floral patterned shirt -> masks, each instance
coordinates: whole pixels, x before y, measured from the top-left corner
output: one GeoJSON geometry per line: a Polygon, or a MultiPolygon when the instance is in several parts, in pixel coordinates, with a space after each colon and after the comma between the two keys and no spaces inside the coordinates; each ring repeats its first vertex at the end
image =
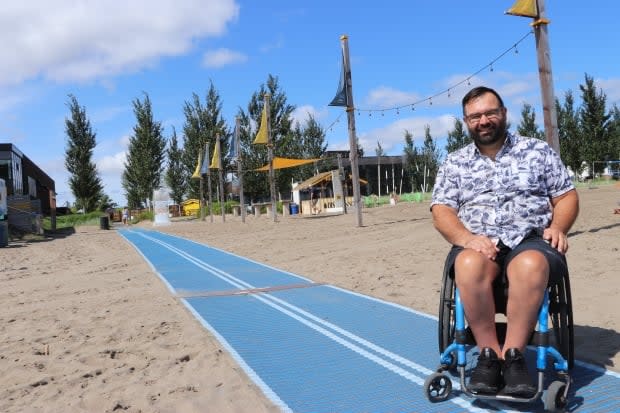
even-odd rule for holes
{"type": "Polygon", "coordinates": [[[448,155],[438,172],[432,196],[431,207],[436,204],[446,205],[457,210],[459,218],[471,233],[486,235],[497,243],[500,240],[510,248],[515,248],[532,230],[541,233],[551,223],[552,211],[550,200],[575,188],[558,154],[545,142],[537,139],[522,137],[508,132],[505,143],[497,154],[495,160],[481,154],[473,143],[448,155]]]}

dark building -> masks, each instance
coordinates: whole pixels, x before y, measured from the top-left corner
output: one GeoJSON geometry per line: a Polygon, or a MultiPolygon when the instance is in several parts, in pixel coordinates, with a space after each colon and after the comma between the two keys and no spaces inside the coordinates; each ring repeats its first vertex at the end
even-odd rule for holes
{"type": "Polygon", "coordinates": [[[0,178],[5,180],[7,188],[7,194],[10,202],[11,199],[22,199],[39,200],[41,211],[44,215],[50,215],[52,206],[55,206],[55,184],[53,180],[14,145],[9,143],[0,143],[0,178]]]}

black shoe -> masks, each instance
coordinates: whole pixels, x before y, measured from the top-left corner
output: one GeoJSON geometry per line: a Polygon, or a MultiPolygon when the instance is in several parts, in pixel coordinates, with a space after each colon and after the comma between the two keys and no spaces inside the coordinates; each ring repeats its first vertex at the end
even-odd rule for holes
{"type": "Polygon", "coordinates": [[[505,354],[504,358],[503,375],[505,386],[501,393],[505,395],[524,398],[531,398],[536,394],[537,390],[528,372],[524,357],[520,351],[515,348],[510,348],[505,354]]]}
{"type": "Polygon", "coordinates": [[[473,393],[480,394],[496,394],[499,390],[502,384],[501,369],[501,364],[495,351],[489,348],[483,348],[478,358],[478,362],[476,366],[472,371],[470,380],[467,389],[473,393]]]}

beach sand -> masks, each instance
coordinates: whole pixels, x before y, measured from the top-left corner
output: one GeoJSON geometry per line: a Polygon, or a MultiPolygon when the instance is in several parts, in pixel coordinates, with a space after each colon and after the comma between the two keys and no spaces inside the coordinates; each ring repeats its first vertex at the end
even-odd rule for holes
{"type": "MultiPolygon", "coordinates": [[[[84,225],[71,234],[61,234],[41,240],[12,242],[0,251],[0,298],[4,308],[0,315],[0,412],[267,412],[278,411],[210,333],[189,312],[152,271],[150,266],[117,232],[118,224],[110,231],[84,225]]],[[[213,221],[187,220],[153,228],[151,222],[139,225],[183,236],[304,276],[316,282],[324,282],[436,315],[443,262],[449,246],[433,228],[427,203],[402,203],[363,210],[363,227],[356,227],[356,215],[279,217],[277,224],[265,215],[260,217],[248,216],[243,224],[240,217],[214,217],[213,221]]],[[[620,255],[620,215],[612,214],[620,199],[620,186],[615,184],[580,189],[581,213],[570,234],[568,258],[571,274],[577,359],[620,371],[620,255]]]]}

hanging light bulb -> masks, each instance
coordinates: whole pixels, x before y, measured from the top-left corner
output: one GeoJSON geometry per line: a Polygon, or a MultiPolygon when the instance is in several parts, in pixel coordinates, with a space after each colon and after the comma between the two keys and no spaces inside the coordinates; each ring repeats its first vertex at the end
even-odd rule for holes
{"type": "Polygon", "coordinates": [[[381,114],[382,118],[384,116],[384,112],[382,109],[381,114]]]}
{"type": "Polygon", "coordinates": [[[396,114],[399,115],[399,110],[398,107],[396,110],[396,114]]]}
{"type": "Polygon", "coordinates": [[[514,46],[515,54],[519,54],[519,52],[516,43],[514,46]]]}
{"type": "Polygon", "coordinates": [[[414,111],[415,111],[415,106],[413,105],[411,105],[411,110],[414,111]]]}
{"type": "Polygon", "coordinates": [[[491,63],[490,68],[490,72],[493,72],[494,70],[493,66],[492,65],[491,63]]]}

